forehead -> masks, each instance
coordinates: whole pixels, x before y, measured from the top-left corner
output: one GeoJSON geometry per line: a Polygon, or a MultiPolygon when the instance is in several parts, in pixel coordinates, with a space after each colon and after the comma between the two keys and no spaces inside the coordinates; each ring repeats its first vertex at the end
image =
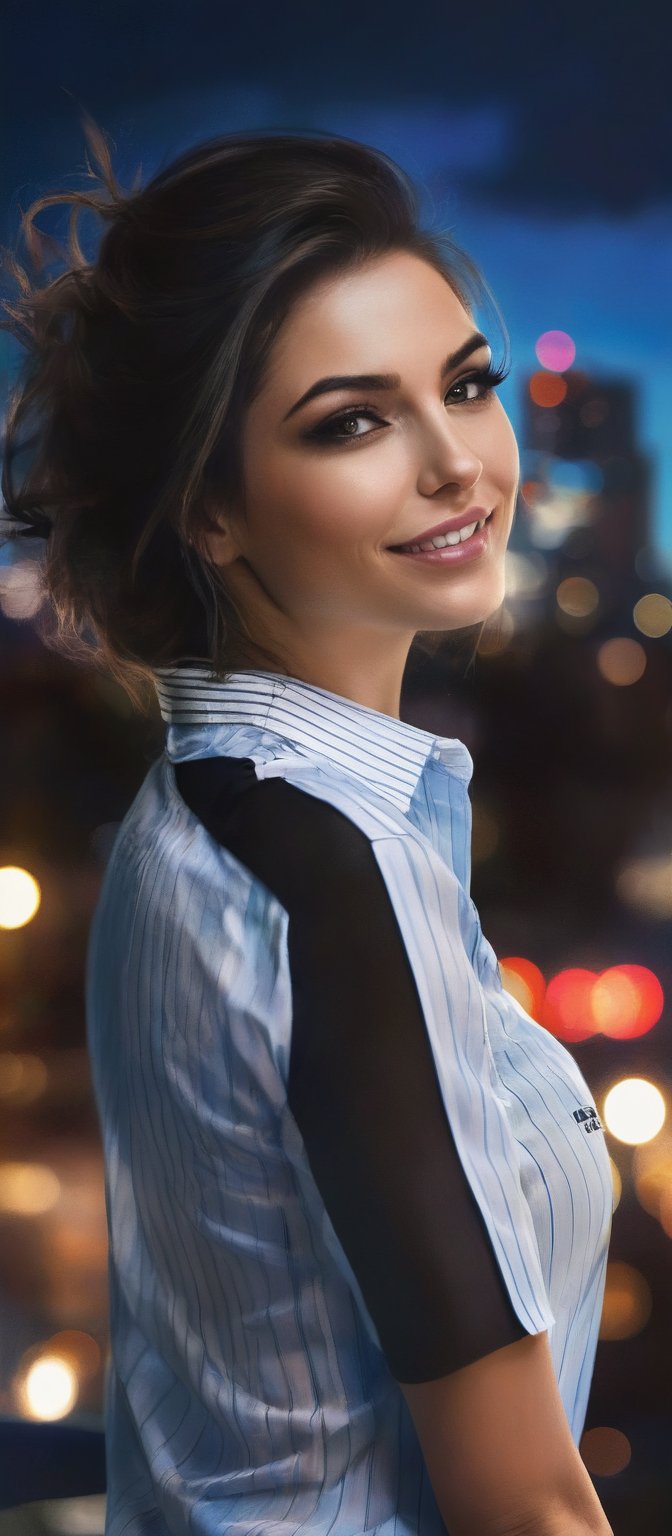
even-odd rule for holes
{"type": "Polygon", "coordinates": [[[269,361],[263,393],[275,399],[300,392],[324,373],[397,371],[404,354],[413,355],[431,345],[440,359],[474,329],[467,312],[445,276],[413,253],[397,252],[372,260],[363,267],[320,279],[293,304],[276,338],[269,361]]]}

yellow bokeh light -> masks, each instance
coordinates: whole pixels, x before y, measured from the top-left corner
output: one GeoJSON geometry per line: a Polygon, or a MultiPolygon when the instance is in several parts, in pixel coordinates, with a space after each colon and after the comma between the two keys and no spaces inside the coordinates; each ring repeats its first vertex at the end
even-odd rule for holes
{"type": "Polygon", "coordinates": [[[625,637],[617,637],[606,641],[600,646],[597,655],[598,669],[605,680],[616,686],[629,686],[640,680],[646,668],[646,653],[639,642],[625,637]]]}
{"type": "Polygon", "coordinates": [[[666,1187],[661,1190],[658,1211],[658,1218],[661,1226],[666,1236],[672,1238],[672,1180],[666,1187]]]}
{"type": "Polygon", "coordinates": [[[620,1141],[633,1146],[652,1140],[660,1131],[665,1121],[666,1111],[665,1101],[662,1094],[655,1084],[644,1078],[633,1077],[624,1079],[609,1090],[604,1101],[604,1117],[608,1130],[620,1141]]]}
{"type": "Polygon", "coordinates": [[[621,1340],[634,1337],[646,1326],[652,1312],[652,1298],[650,1288],[644,1276],[635,1267],[621,1261],[610,1261],[607,1266],[606,1282],[599,1333],[600,1340],[621,1340]]]}
{"type": "Polygon", "coordinates": [[[57,1420],[70,1412],[78,1398],[79,1388],[76,1373],[68,1362],[57,1355],[45,1354],[30,1366],[23,1380],[19,1382],[19,1394],[26,1412],[35,1419],[46,1421],[57,1420]]]}
{"type": "Polygon", "coordinates": [[[500,973],[503,986],[521,1005],[528,1013],[532,1013],[534,1003],[533,994],[524,977],[510,967],[500,963],[500,973]]]}
{"type": "Polygon", "coordinates": [[[55,1172],[44,1164],[13,1161],[0,1162],[0,1212],[30,1216],[41,1215],[54,1207],[61,1195],[61,1184],[55,1172]]]}
{"type": "Polygon", "coordinates": [[[571,576],[560,582],[556,591],[556,601],[560,609],[569,616],[584,617],[595,612],[599,604],[599,593],[594,581],[580,576],[571,576]]]}
{"type": "Polygon", "coordinates": [[[638,600],[633,610],[633,619],[636,626],[642,633],[650,637],[660,637],[670,632],[672,628],[672,600],[660,593],[648,593],[638,600]]]}
{"type": "Polygon", "coordinates": [[[637,1197],[644,1210],[657,1219],[661,1220],[661,1201],[668,1191],[672,1194],[672,1132],[665,1127],[653,1141],[637,1147],[633,1156],[633,1181],[637,1197]]]}
{"type": "Polygon", "coordinates": [[[620,1172],[617,1165],[611,1155],[609,1158],[613,1190],[613,1194],[612,1215],[619,1206],[622,1193],[622,1180],[620,1172]]]}
{"type": "Polygon", "coordinates": [[[591,990],[591,1009],[597,1029],[613,1035],[627,1034],[627,1025],[637,1012],[639,1001],[639,992],[632,978],[624,971],[620,971],[615,967],[610,967],[598,976],[591,990]]]}
{"type": "Polygon", "coordinates": [[[9,865],[0,867],[0,928],[11,930],[24,926],[33,918],[40,905],[41,899],[41,892],[39,884],[26,870],[16,866],[9,865]]]}

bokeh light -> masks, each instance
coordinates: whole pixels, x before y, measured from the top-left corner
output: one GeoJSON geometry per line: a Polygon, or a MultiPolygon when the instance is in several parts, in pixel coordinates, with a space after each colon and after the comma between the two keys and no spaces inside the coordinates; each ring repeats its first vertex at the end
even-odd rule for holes
{"type": "Polygon", "coordinates": [[[555,374],[537,371],[530,376],[528,385],[529,393],[532,400],[537,406],[544,408],[551,408],[560,404],[567,394],[567,385],[564,379],[555,374]]]}
{"type": "Polygon", "coordinates": [[[613,1158],[609,1156],[613,1190],[613,1212],[617,1209],[621,1199],[623,1184],[620,1171],[616,1163],[613,1158]]]}
{"type": "Polygon", "coordinates": [[[11,865],[0,867],[0,929],[12,930],[25,925],[32,919],[40,906],[41,894],[39,883],[24,869],[11,865]]]}
{"type": "Polygon", "coordinates": [[[29,1367],[23,1376],[19,1373],[16,1383],[15,1391],[26,1416],[43,1421],[52,1421],[62,1418],[72,1410],[78,1398],[79,1390],[76,1372],[66,1360],[56,1355],[44,1354],[42,1358],[35,1360],[29,1367]]]}
{"type": "Polygon", "coordinates": [[[617,870],[615,878],[615,890],[620,900],[626,904],[653,918],[664,920],[672,917],[672,851],[660,855],[627,861],[617,870]]]}
{"type": "Polygon", "coordinates": [[[533,599],[544,593],[548,579],[548,566],[544,556],[534,550],[524,553],[508,549],[505,558],[506,573],[505,578],[507,598],[533,599]]]}
{"type": "Polygon", "coordinates": [[[632,1039],[647,1033],[660,1019],[664,1004],[663,988],[654,972],[644,966],[625,964],[608,968],[596,979],[591,994],[591,1006],[595,1027],[603,1034],[615,1039],[632,1039]]]}
{"type": "Polygon", "coordinates": [[[672,599],[658,593],[648,593],[638,600],[633,609],[633,620],[640,632],[648,636],[657,638],[669,633],[672,628],[672,599]]]}
{"type": "Polygon", "coordinates": [[[534,963],[521,956],[508,956],[499,960],[500,973],[503,986],[535,1020],[539,1020],[541,1016],[546,985],[543,973],[534,963]]]}
{"type": "Polygon", "coordinates": [[[626,964],[609,967],[599,973],[586,968],[567,968],[555,974],[547,983],[540,969],[525,957],[508,956],[499,960],[503,985],[521,1004],[527,1012],[558,1038],[567,1041],[585,1040],[598,1033],[617,1040],[633,1039],[647,1033],[660,1019],[664,1004],[663,988],[656,974],[645,966],[626,964]]]}
{"type": "Polygon", "coordinates": [[[561,581],[556,590],[556,601],[560,609],[569,616],[581,618],[591,615],[596,612],[599,606],[599,592],[594,582],[588,578],[577,576],[571,576],[561,581]]]}
{"type": "Polygon", "coordinates": [[[537,357],[543,368],[560,373],[571,367],[576,355],[576,346],[571,336],[563,330],[550,330],[545,332],[538,338],[534,349],[537,357]]]}
{"type": "Polygon", "coordinates": [[[9,1213],[27,1216],[39,1216],[53,1208],[61,1195],[61,1184],[55,1172],[45,1164],[15,1161],[5,1161],[0,1164],[0,1213],[9,1213]]]}
{"type": "Polygon", "coordinates": [[[621,1472],[629,1465],[632,1455],[632,1448],[626,1435],[618,1429],[606,1426],[598,1426],[586,1431],[580,1442],[580,1453],[585,1464],[591,1474],[599,1476],[613,1476],[621,1472]]]}
{"type": "Polygon", "coordinates": [[[538,501],[530,514],[530,525],[529,532],[532,543],[539,547],[553,550],[561,547],[575,529],[590,526],[593,521],[589,503],[584,495],[567,492],[563,492],[557,491],[547,491],[546,499],[538,501]]]}
{"type": "Polygon", "coordinates": [[[599,1333],[600,1340],[622,1340],[634,1337],[646,1326],[652,1312],[652,1298],[650,1288],[644,1275],[633,1266],[627,1263],[613,1260],[608,1263],[602,1312],[599,1333]]]}
{"type": "Polygon", "coordinates": [[[606,681],[616,686],[629,686],[639,681],[646,669],[646,654],[640,642],[624,637],[618,637],[606,641],[600,645],[597,654],[597,664],[599,672],[606,681]]]}
{"type": "Polygon", "coordinates": [[[647,1079],[639,1077],[629,1077],[620,1081],[609,1090],[604,1101],[603,1115],[608,1129],[616,1138],[625,1144],[634,1146],[650,1141],[657,1136],[665,1122],[666,1114],[665,1100],[659,1088],[647,1079]]]}
{"type": "MultiPolygon", "coordinates": [[[[649,1214],[661,1222],[664,1202],[669,1206],[672,1195],[672,1132],[665,1126],[655,1138],[636,1147],[633,1154],[632,1173],[635,1192],[641,1206],[649,1214]]],[[[672,1236],[669,1229],[666,1234],[672,1236]]]]}
{"type": "Polygon", "coordinates": [[[660,1224],[666,1236],[672,1239],[672,1183],[668,1183],[666,1187],[661,1191],[659,1203],[658,1217],[660,1224]]]}
{"type": "Polygon", "coordinates": [[[591,997],[596,975],[593,971],[583,968],[568,968],[558,973],[549,980],[543,1002],[540,1022],[559,1039],[568,1042],[584,1040],[596,1033],[591,1001],[591,997]]]}

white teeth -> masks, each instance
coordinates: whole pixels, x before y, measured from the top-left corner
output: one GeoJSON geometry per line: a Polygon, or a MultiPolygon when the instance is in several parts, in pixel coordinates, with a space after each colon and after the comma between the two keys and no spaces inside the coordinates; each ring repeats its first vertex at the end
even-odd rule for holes
{"type": "Polygon", "coordinates": [[[476,529],[483,526],[485,519],[466,525],[459,530],[455,530],[448,533],[435,536],[432,540],[424,542],[413,547],[423,551],[427,551],[433,548],[442,548],[448,545],[454,545],[472,536],[476,529]]]}
{"type": "Polygon", "coordinates": [[[459,530],[436,536],[431,540],[420,543],[416,543],[400,547],[411,552],[419,552],[430,551],[434,549],[440,549],[448,545],[454,545],[471,537],[477,528],[482,529],[490,514],[478,521],[466,526],[459,530]]]}

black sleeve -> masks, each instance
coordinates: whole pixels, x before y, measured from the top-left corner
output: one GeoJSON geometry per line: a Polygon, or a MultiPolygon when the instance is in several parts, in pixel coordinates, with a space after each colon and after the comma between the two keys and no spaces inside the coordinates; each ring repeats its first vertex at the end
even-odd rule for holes
{"type": "Polygon", "coordinates": [[[515,1313],[480,1210],[460,1160],[442,1098],[415,979],[385,882],[368,838],[341,811],[281,779],[257,780],[252,759],[197,759],[174,766],[179,791],[210,832],[272,892],[286,909],[294,1013],[287,1099],[303,1137],[312,1173],[376,1326],[390,1370],[399,1381],[407,1383],[436,1379],[526,1335],[527,1331],[515,1313]]]}

